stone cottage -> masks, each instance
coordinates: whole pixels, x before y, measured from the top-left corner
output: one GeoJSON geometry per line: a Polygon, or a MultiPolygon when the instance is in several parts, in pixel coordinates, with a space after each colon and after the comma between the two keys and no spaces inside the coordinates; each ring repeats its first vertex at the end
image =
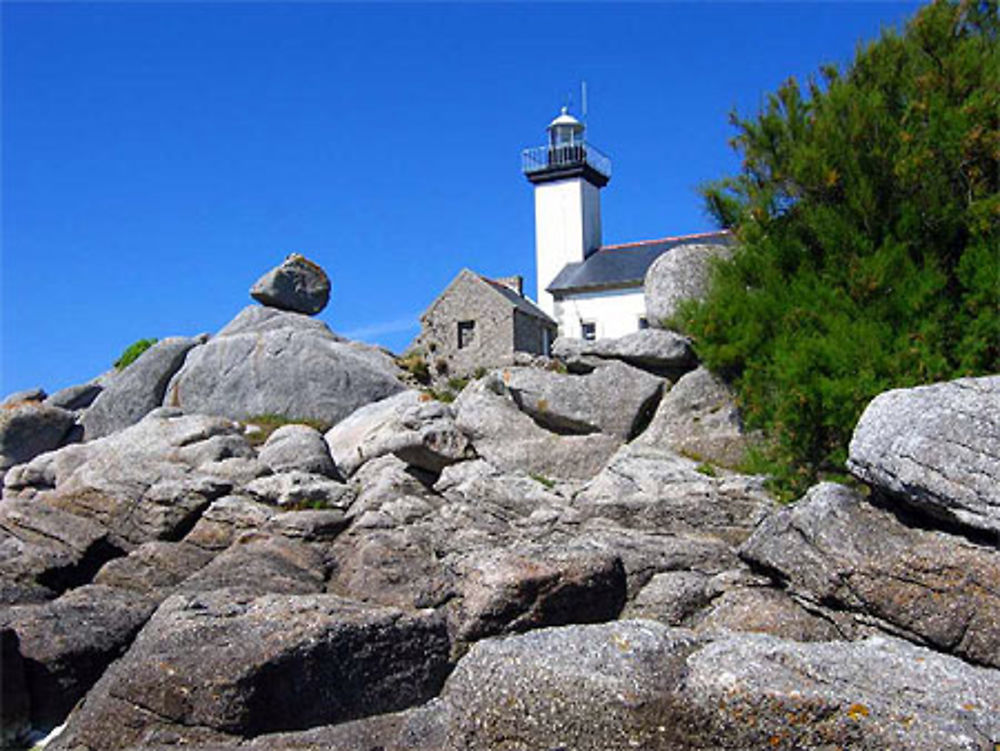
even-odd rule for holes
{"type": "Polygon", "coordinates": [[[516,352],[547,356],[557,332],[557,323],[537,306],[523,295],[522,278],[518,276],[502,279],[490,279],[464,268],[421,316],[422,330],[415,343],[425,354],[433,369],[454,374],[469,374],[477,368],[504,365],[512,362],[516,352]]]}

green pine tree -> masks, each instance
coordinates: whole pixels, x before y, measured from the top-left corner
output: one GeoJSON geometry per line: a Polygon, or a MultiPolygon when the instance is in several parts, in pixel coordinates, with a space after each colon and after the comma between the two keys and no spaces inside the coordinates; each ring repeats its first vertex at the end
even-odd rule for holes
{"type": "Polygon", "coordinates": [[[741,173],[703,188],[709,211],[738,238],[739,249],[732,261],[717,265],[708,299],[683,307],[675,324],[690,334],[707,366],[734,382],[750,427],[762,428],[766,438],[757,469],[770,469],[783,496],[793,498],[818,478],[842,472],[852,429],[868,401],[885,389],[1000,371],[1000,50],[997,0],[952,3],[943,0],[922,8],[900,34],[887,29],[876,42],[860,46],[846,71],[828,65],[803,88],[792,79],[768,98],[762,112],[751,120],[732,116],[737,133],[732,146],[744,156],[741,173]]]}

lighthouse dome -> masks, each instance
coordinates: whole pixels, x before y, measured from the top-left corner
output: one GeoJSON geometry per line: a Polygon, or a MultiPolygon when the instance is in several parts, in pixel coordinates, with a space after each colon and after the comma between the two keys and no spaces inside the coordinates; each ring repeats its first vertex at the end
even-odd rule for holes
{"type": "Polygon", "coordinates": [[[584,125],[572,115],[568,113],[568,108],[563,106],[560,113],[546,128],[551,131],[554,129],[571,130],[575,133],[582,133],[584,129],[584,125]]]}

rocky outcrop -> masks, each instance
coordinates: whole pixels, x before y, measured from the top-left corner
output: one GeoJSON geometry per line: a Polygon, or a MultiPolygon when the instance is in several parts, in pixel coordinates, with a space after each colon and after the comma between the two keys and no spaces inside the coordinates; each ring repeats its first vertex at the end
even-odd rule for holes
{"type": "Polygon", "coordinates": [[[552,348],[552,355],[564,362],[572,373],[587,373],[608,360],[619,360],[631,365],[668,378],[674,379],[696,366],[696,360],[690,342],[686,337],[671,331],[649,329],[638,331],[619,338],[601,339],[593,341],[558,337],[552,348]]]}
{"type": "Polygon", "coordinates": [[[505,396],[503,383],[490,378],[485,378],[468,385],[455,403],[456,424],[469,437],[477,454],[504,471],[519,471],[550,479],[586,479],[596,474],[621,443],[621,439],[601,433],[582,435],[560,435],[540,427],[510,399],[505,396]]]}
{"type": "Polygon", "coordinates": [[[328,431],[324,436],[330,452],[341,471],[348,475],[355,473],[364,463],[378,457],[393,454],[410,465],[434,473],[440,472],[446,466],[473,457],[474,453],[469,441],[456,425],[453,412],[449,405],[433,399],[430,395],[414,390],[408,390],[387,399],[362,407],[328,431]]]}
{"type": "Polygon", "coordinates": [[[173,337],[158,342],[144,352],[133,362],[118,373],[98,395],[82,417],[85,435],[88,440],[105,436],[136,423],[152,410],[162,405],[168,383],[182,365],[191,350],[206,341],[206,336],[194,338],[173,337]]]}
{"type": "Polygon", "coordinates": [[[731,258],[732,248],[727,245],[715,243],[680,245],[661,255],[647,270],[644,285],[647,319],[653,328],[664,328],[664,323],[677,313],[679,303],[686,300],[701,300],[707,294],[712,263],[717,259],[731,258]]]}
{"type": "Polygon", "coordinates": [[[889,510],[874,507],[849,488],[829,483],[813,487],[801,501],[766,520],[741,549],[741,554],[753,564],[774,574],[790,592],[816,606],[851,612],[856,619],[981,664],[1000,667],[1000,556],[994,548],[980,546],[952,534],[905,525],[889,510]]]}
{"type": "Polygon", "coordinates": [[[626,440],[631,439],[645,427],[662,394],[664,383],[662,379],[618,361],[612,361],[585,375],[565,375],[538,368],[511,368],[496,372],[507,393],[519,408],[547,430],[565,434],[584,434],[600,432],[626,440]]]}
{"type": "Polygon", "coordinates": [[[373,347],[347,342],[333,334],[322,322],[301,314],[260,307],[248,307],[205,345],[193,351],[167,388],[163,404],[182,408],[188,412],[246,419],[259,415],[279,415],[289,419],[310,419],[332,425],[366,404],[385,398],[403,390],[392,357],[373,347]]]}
{"type": "Polygon", "coordinates": [[[879,395],[868,405],[857,426],[849,448],[848,468],[859,478],[903,503],[940,519],[1000,535],[1000,375],[890,391],[879,395]]]}
{"type": "Polygon", "coordinates": [[[678,379],[664,396],[645,431],[635,441],[636,445],[664,448],[702,462],[729,467],[738,467],[744,459],[751,442],[743,430],[741,417],[732,392],[722,381],[702,366],[678,379]]]}
{"type": "Polygon", "coordinates": [[[448,669],[449,642],[443,620],[428,611],[405,613],[395,609],[366,605],[333,595],[269,595],[251,598],[233,591],[221,590],[202,594],[176,595],[163,603],[125,656],[105,673],[52,749],[86,748],[99,751],[151,744],[191,727],[244,737],[285,730],[302,729],[401,709],[425,701],[438,692],[448,669]]]}
{"type": "Polygon", "coordinates": [[[330,280],[322,268],[299,254],[291,254],[277,267],[268,272],[254,283],[250,291],[250,296],[264,305],[284,310],[311,315],[315,315],[322,311],[328,303],[331,289],[330,280]]]}
{"type": "Polygon", "coordinates": [[[0,482],[5,472],[13,466],[29,461],[40,454],[60,447],[75,424],[76,420],[74,414],[60,407],[47,406],[35,401],[26,402],[22,401],[6,406],[0,407],[0,482]]]}

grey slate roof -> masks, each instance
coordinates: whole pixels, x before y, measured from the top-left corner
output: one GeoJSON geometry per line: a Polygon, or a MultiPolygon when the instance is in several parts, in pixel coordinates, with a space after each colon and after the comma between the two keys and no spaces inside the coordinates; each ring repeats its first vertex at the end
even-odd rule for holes
{"type": "Polygon", "coordinates": [[[688,244],[730,244],[733,238],[727,230],[619,245],[603,246],[583,261],[566,265],[546,289],[553,294],[590,290],[609,289],[642,285],[648,269],[659,256],[675,247],[688,244]]]}
{"type": "Polygon", "coordinates": [[[513,290],[501,283],[480,275],[480,278],[503,296],[519,310],[530,316],[541,319],[552,324],[554,326],[558,324],[555,321],[528,299],[519,295],[513,290]]]}

